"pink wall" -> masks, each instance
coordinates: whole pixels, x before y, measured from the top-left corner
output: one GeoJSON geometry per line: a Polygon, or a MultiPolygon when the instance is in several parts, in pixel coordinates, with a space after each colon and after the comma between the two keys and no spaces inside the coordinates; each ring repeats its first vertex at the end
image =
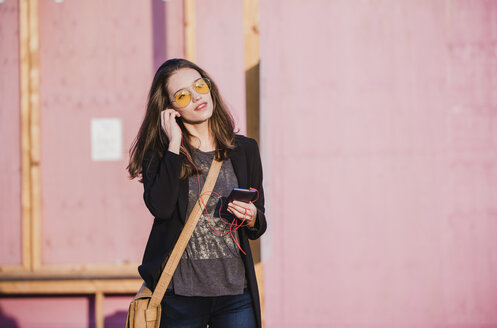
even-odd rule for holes
{"type": "MultiPolygon", "coordinates": [[[[52,296],[48,297],[32,296],[28,297],[14,297],[0,298],[0,327],[7,328],[29,328],[33,327],[68,328],[95,328],[94,298],[81,296],[52,296]]],[[[109,296],[105,298],[103,306],[104,322],[105,328],[113,328],[124,327],[126,320],[127,309],[129,305],[130,296],[109,296]]]]}
{"type": "Polygon", "coordinates": [[[20,130],[20,104],[19,65],[19,39],[18,16],[18,6],[17,1],[8,1],[0,5],[0,140],[2,144],[0,155],[0,264],[16,265],[22,263],[21,252],[21,157],[20,130]]]}
{"type": "Polygon", "coordinates": [[[184,24],[184,6],[182,1],[155,1],[151,0],[151,17],[153,42],[154,72],[167,58],[176,58],[185,56],[184,24]]]}
{"type": "Polygon", "coordinates": [[[202,0],[195,2],[195,16],[196,62],[209,73],[216,82],[224,99],[235,119],[236,126],[242,134],[246,134],[245,97],[244,41],[243,34],[243,2],[228,0],[202,0]]]}
{"type": "Polygon", "coordinates": [[[497,155],[496,151],[497,61],[497,1],[336,1],[318,0],[303,2],[274,0],[261,2],[261,135],[270,224],[269,236],[263,246],[266,327],[492,327],[497,325],[497,253],[494,248],[497,232],[497,155]]]}
{"type": "Polygon", "coordinates": [[[90,299],[78,297],[32,297],[26,298],[23,297],[19,298],[4,298],[0,299],[0,327],[17,328],[45,327],[58,328],[89,328],[94,327],[94,317],[90,315],[90,299]]]}
{"type": "Polygon", "coordinates": [[[140,262],[152,219],[145,207],[142,198],[142,185],[136,181],[130,182],[125,171],[129,146],[136,134],[145,109],[147,93],[154,73],[151,14],[150,3],[129,2],[124,5],[119,1],[108,1],[62,2],[47,1],[40,2],[41,146],[42,193],[43,207],[43,264],[67,264],[140,262]],[[123,123],[123,145],[121,161],[100,162],[91,160],[90,125],[92,118],[119,118],[123,123]]]}

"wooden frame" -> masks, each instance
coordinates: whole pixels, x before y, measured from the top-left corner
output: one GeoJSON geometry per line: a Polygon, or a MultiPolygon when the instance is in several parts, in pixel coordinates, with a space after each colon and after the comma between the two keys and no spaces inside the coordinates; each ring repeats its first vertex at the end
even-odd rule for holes
{"type": "Polygon", "coordinates": [[[70,294],[95,294],[95,306],[96,328],[103,328],[104,323],[103,306],[105,294],[133,294],[137,292],[142,282],[138,277],[136,268],[138,264],[112,265],[42,265],[42,259],[40,158],[40,96],[39,92],[40,82],[39,51],[39,19],[38,0],[19,0],[20,82],[21,95],[20,99],[21,127],[21,191],[22,265],[0,266],[0,296],[43,294],[51,295],[70,294]]]}
{"type": "Polygon", "coordinates": [[[19,0],[20,53],[21,127],[22,184],[21,189],[22,211],[22,265],[0,266],[0,281],[4,281],[18,277],[24,279],[44,277],[64,277],[73,279],[80,277],[114,277],[121,278],[138,277],[137,269],[138,263],[133,263],[122,265],[93,264],[81,265],[42,265],[42,238],[40,164],[40,100],[39,29],[38,0],[19,0]]]}

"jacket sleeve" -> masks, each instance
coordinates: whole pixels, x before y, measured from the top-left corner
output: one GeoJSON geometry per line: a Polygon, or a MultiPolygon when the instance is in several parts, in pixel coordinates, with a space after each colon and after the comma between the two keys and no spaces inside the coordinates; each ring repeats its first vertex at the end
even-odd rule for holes
{"type": "Polygon", "coordinates": [[[181,156],[167,150],[162,157],[149,151],[145,155],[142,164],[142,176],[144,188],[144,200],[147,207],[154,217],[161,219],[170,219],[174,211],[177,202],[179,189],[179,177],[182,163],[181,156]]]}
{"type": "Polygon", "coordinates": [[[263,177],[261,158],[257,142],[253,139],[249,139],[248,150],[247,148],[249,186],[259,191],[259,196],[257,200],[254,204],[257,209],[257,215],[254,227],[247,229],[249,239],[257,239],[266,231],[267,225],[265,214],[264,202],[263,177]]]}

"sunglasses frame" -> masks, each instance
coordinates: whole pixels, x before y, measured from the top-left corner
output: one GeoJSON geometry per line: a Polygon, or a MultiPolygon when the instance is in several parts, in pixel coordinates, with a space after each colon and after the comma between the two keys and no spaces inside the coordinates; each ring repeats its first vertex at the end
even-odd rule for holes
{"type": "Polygon", "coordinates": [[[191,103],[192,99],[192,93],[191,89],[192,89],[198,94],[207,94],[212,91],[211,90],[211,82],[208,78],[202,77],[200,77],[200,78],[194,81],[190,87],[181,89],[176,92],[173,96],[173,100],[170,101],[174,103],[175,103],[180,107],[178,108],[183,108],[187,106],[191,103]],[[179,106],[179,105],[176,100],[176,95],[181,92],[185,91],[185,90],[189,93],[190,99],[190,100],[187,104],[183,106],[179,106]],[[206,83],[208,87],[208,92],[204,93],[198,92],[194,87],[196,83],[201,80],[204,80],[206,83]]]}

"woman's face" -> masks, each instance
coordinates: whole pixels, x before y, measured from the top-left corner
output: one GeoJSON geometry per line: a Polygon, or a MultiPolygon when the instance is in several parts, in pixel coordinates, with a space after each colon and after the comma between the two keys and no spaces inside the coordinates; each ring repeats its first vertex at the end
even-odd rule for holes
{"type": "Polygon", "coordinates": [[[173,101],[175,100],[175,95],[182,90],[186,90],[190,92],[191,96],[190,102],[184,107],[180,107],[177,102],[173,102],[173,108],[178,112],[179,112],[184,123],[193,124],[197,124],[205,122],[212,116],[213,110],[213,103],[210,91],[204,94],[197,92],[193,86],[194,82],[201,78],[200,73],[194,69],[188,68],[182,68],[173,73],[169,78],[168,83],[168,91],[170,99],[173,101]]]}

